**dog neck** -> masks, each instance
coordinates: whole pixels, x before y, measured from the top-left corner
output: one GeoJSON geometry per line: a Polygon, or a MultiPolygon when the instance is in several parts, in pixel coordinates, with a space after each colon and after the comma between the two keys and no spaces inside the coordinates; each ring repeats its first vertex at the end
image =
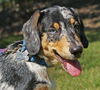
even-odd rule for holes
{"type": "MultiPolygon", "coordinates": [[[[28,61],[36,63],[43,66],[48,67],[48,66],[43,58],[40,57],[36,55],[29,55],[29,60],[28,61]]],[[[21,52],[25,52],[23,51],[27,50],[26,45],[25,39],[24,41],[23,39],[22,44],[21,52]]]]}

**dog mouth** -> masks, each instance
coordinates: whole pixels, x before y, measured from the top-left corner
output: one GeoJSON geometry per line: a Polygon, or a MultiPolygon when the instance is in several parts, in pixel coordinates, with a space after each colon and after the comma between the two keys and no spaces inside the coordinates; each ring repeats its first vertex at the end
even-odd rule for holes
{"type": "Polygon", "coordinates": [[[54,53],[57,59],[61,64],[61,65],[65,71],[69,73],[70,75],[76,77],[74,76],[79,76],[80,75],[82,70],[80,64],[78,60],[74,60],[66,59],[62,57],[54,50],[54,53]]]}

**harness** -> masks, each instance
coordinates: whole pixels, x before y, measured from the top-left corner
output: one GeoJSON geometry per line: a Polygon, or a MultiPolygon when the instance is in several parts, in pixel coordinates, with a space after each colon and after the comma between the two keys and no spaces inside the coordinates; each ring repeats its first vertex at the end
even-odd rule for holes
{"type": "MultiPolygon", "coordinates": [[[[37,63],[37,64],[48,67],[48,66],[43,58],[38,57],[40,56],[35,55],[31,56],[27,55],[28,57],[28,61],[31,62],[37,63]]],[[[24,39],[22,42],[22,47],[20,48],[20,52],[18,52],[19,54],[23,53],[27,50],[26,45],[26,43],[24,39]]],[[[7,48],[3,49],[0,49],[0,56],[1,56],[7,53],[8,52],[7,48]]],[[[10,51],[10,53],[13,52],[13,51],[10,51]]],[[[16,49],[16,51],[17,51],[17,50],[16,49]]],[[[15,53],[16,52],[14,52],[14,53],[15,53]]]]}

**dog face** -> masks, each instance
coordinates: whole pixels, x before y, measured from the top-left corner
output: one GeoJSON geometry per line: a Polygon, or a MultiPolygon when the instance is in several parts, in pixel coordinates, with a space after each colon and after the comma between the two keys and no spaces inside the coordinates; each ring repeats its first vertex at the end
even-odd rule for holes
{"type": "Polygon", "coordinates": [[[24,35],[24,37],[26,41],[27,48],[29,52],[30,55],[37,55],[40,50],[47,59],[52,62],[53,61],[55,60],[61,63],[63,68],[73,76],[77,76],[80,74],[81,70],[81,68],[78,61],[77,60],[80,56],[83,50],[83,48],[87,48],[88,46],[88,42],[85,36],[84,31],[84,27],[82,21],[79,16],[77,12],[72,8],[67,8],[58,6],[54,6],[40,11],[36,11],[28,22],[24,25],[23,29],[24,35]]]}

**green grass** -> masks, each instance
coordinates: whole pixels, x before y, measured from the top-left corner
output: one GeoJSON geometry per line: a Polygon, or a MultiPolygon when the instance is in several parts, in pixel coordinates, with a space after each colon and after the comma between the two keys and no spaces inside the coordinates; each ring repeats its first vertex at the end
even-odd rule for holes
{"type": "MultiPolygon", "coordinates": [[[[80,57],[80,62],[83,68],[83,70],[82,74],[78,77],[73,77],[68,74],[59,66],[51,68],[49,68],[49,72],[50,76],[52,76],[56,83],[56,90],[100,90],[100,30],[88,30],[90,31],[86,31],[86,36],[87,34],[90,43],[88,48],[84,50],[84,52],[81,58],[80,57]]],[[[21,36],[10,36],[10,37],[2,39],[0,43],[0,47],[6,47],[4,46],[16,40],[21,39],[21,36]]]]}
{"type": "Polygon", "coordinates": [[[8,45],[14,42],[15,41],[21,40],[22,38],[22,36],[14,35],[10,35],[9,37],[1,38],[0,41],[0,48],[4,48],[8,45]]]}

